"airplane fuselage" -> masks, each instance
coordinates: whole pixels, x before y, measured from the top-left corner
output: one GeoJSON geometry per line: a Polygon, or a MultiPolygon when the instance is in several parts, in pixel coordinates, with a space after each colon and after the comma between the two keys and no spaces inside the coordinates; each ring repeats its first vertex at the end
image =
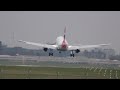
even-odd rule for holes
{"type": "Polygon", "coordinates": [[[57,50],[63,51],[66,51],[68,48],[68,43],[66,39],[65,40],[63,36],[59,36],[58,38],[57,36],[56,43],[57,47],[58,45],[57,50]]]}

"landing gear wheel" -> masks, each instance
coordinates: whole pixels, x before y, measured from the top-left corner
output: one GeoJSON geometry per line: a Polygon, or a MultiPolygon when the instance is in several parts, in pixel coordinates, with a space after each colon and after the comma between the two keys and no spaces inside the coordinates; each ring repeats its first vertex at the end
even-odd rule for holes
{"type": "Polygon", "coordinates": [[[76,56],[74,54],[70,54],[71,58],[72,57],[76,56]]]}
{"type": "Polygon", "coordinates": [[[49,53],[49,56],[53,56],[53,53],[49,53]]]}
{"type": "Polygon", "coordinates": [[[74,58],[74,53],[73,56],[74,58]]]}
{"type": "Polygon", "coordinates": [[[53,53],[51,53],[51,56],[53,56],[53,53]]]}

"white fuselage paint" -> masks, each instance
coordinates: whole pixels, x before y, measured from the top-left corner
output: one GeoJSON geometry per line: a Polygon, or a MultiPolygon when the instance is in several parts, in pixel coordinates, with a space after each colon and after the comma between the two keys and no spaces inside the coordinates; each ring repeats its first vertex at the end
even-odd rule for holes
{"type": "Polygon", "coordinates": [[[56,43],[57,47],[58,45],[57,49],[61,51],[66,51],[68,48],[68,43],[66,39],[64,41],[64,37],[63,36],[59,36],[58,38],[57,36],[56,43]]]}

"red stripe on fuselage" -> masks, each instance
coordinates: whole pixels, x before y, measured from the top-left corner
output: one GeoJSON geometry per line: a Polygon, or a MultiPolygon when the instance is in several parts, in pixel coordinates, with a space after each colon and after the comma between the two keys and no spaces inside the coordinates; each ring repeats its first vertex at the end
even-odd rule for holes
{"type": "Polygon", "coordinates": [[[63,50],[64,49],[67,49],[67,45],[65,41],[65,39],[64,39],[61,46],[63,50]]]}

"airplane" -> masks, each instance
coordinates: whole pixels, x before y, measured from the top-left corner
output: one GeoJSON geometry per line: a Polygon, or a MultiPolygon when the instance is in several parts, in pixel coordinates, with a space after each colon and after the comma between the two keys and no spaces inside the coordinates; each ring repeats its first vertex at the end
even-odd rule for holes
{"type": "Polygon", "coordinates": [[[72,46],[74,45],[69,45],[66,39],[66,28],[65,26],[64,32],[64,36],[61,36],[57,37],[56,42],[52,44],[48,43],[47,44],[37,43],[27,41],[19,40],[19,42],[23,42],[23,43],[37,46],[42,47],[45,52],[48,52],[46,51],[50,50],[49,55],[49,56],[53,56],[53,54],[52,50],[58,50],[60,54],[62,50],[63,51],[70,51],[70,53],[71,51],[70,56],[73,57],[75,56],[74,52],[78,53],[82,50],[80,49],[94,48],[98,48],[102,46],[107,46],[111,44],[105,44],[91,45],[76,45],[72,46]]]}

